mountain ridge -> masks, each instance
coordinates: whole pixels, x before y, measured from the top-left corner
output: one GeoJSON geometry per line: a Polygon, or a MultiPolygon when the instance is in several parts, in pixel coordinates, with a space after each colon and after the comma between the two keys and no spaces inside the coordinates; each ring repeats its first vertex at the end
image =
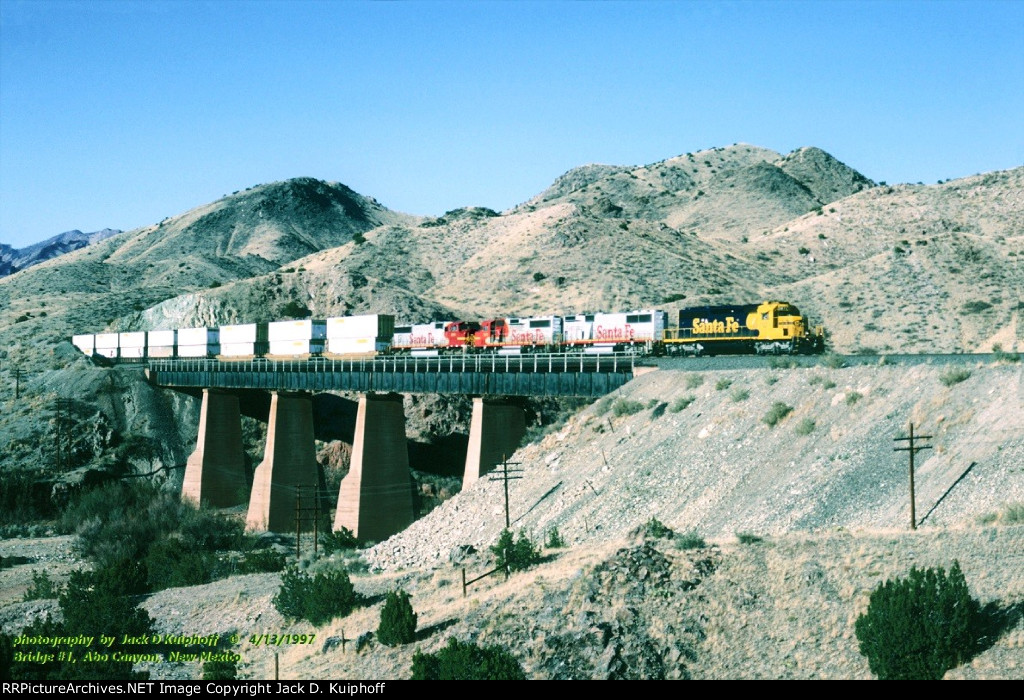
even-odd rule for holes
{"type": "Polygon", "coordinates": [[[121,230],[107,228],[86,234],[77,229],[58,234],[43,241],[18,249],[0,242],[0,277],[6,276],[53,258],[98,242],[122,232],[121,230]]]}

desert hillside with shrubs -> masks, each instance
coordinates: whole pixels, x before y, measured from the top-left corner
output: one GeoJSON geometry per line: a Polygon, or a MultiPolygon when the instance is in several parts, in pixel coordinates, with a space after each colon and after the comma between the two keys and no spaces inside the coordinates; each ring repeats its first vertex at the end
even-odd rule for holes
{"type": "MultiPolygon", "coordinates": [[[[272,678],[276,662],[283,678],[380,679],[451,677],[470,667],[501,678],[868,678],[906,673],[887,650],[932,631],[879,628],[870,612],[902,603],[888,618],[906,621],[957,602],[956,636],[909,672],[915,677],[1013,679],[1024,676],[1024,437],[1023,302],[1024,167],[925,185],[876,183],[817,148],[785,154],[737,143],[640,166],[589,165],[571,170],[530,200],[503,212],[470,205],[433,218],[396,212],[342,185],[307,178],[257,185],[143,228],[109,237],[0,278],[0,628],[0,672],[59,679],[78,672],[72,663],[14,663],[13,636],[124,633],[152,640],[88,667],[95,678],[272,678]],[[200,420],[197,396],[151,387],[136,367],[95,367],[68,342],[72,334],[388,312],[404,323],[456,318],[744,303],[768,298],[789,300],[828,330],[829,355],[794,363],[784,358],[741,369],[658,361],[616,394],[599,400],[525,400],[530,429],[516,455],[506,531],[503,483],[486,479],[460,489],[470,408],[467,397],[407,396],[405,402],[417,521],[384,543],[355,542],[344,533],[324,534],[350,454],[355,396],[320,394],[317,451],[324,487],[321,537],[278,535],[244,533],[244,509],[198,510],[176,497],[200,420]],[[916,531],[910,531],[906,453],[895,451],[911,423],[930,449],[916,455],[916,531]],[[957,357],[900,365],[899,353],[951,353],[957,357]],[[257,635],[288,634],[281,646],[257,635]],[[192,634],[216,641],[180,643],[192,634]]],[[[242,428],[249,469],[261,460],[267,425],[259,397],[249,397],[242,428]]]]}

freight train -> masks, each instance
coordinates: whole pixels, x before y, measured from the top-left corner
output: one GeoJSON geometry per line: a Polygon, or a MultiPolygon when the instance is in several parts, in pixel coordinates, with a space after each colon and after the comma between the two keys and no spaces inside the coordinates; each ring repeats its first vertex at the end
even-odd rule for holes
{"type": "Polygon", "coordinates": [[[478,321],[442,320],[396,327],[393,316],[382,314],[282,321],[181,329],[74,335],[72,344],[98,361],[144,361],[148,359],[215,358],[225,360],[254,358],[295,359],[313,357],[349,357],[404,354],[415,356],[434,356],[462,353],[522,354],[532,352],[597,354],[623,352],[646,355],[785,354],[814,354],[825,350],[825,332],[820,326],[813,327],[795,306],[785,301],[767,301],[759,304],[706,306],[681,309],[673,320],[667,311],[651,309],[625,312],[492,318],[478,321]]]}

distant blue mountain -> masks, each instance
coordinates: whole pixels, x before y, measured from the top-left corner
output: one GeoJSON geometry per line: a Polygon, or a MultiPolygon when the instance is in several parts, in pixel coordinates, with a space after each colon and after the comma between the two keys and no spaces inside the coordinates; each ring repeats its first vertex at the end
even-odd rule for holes
{"type": "Polygon", "coordinates": [[[0,277],[6,276],[45,261],[103,240],[122,232],[114,229],[104,229],[96,232],[87,233],[77,230],[65,232],[40,242],[21,249],[16,249],[6,244],[0,243],[0,277]]]}

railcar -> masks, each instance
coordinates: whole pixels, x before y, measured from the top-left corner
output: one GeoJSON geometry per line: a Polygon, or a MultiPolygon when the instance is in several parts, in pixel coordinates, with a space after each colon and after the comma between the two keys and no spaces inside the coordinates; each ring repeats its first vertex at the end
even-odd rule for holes
{"type": "Polygon", "coordinates": [[[574,353],[632,352],[638,354],[701,355],[733,353],[786,354],[823,352],[826,339],[822,327],[813,327],[794,305],[784,301],[768,301],[758,304],[706,306],[680,309],[675,325],[670,325],[668,311],[652,309],[623,312],[490,318],[482,321],[438,320],[429,323],[395,326],[393,315],[379,314],[328,318],[324,320],[305,319],[181,329],[74,335],[72,343],[95,360],[140,361],[151,358],[196,358],[245,359],[257,357],[286,358],[371,356],[385,353],[436,356],[443,353],[483,353],[516,354],[528,352],[574,353]]]}
{"type": "Polygon", "coordinates": [[[824,332],[821,327],[811,329],[797,307],[785,301],[768,301],[760,304],[705,306],[679,310],[677,326],[666,329],[662,341],[666,353],[697,355],[738,353],[751,354],[807,354],[823,352],[825,343],[824,332]]]}

